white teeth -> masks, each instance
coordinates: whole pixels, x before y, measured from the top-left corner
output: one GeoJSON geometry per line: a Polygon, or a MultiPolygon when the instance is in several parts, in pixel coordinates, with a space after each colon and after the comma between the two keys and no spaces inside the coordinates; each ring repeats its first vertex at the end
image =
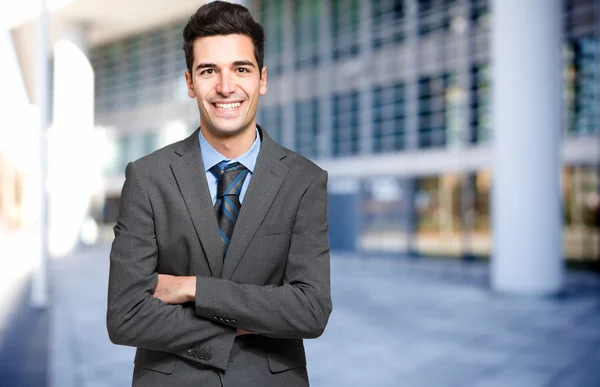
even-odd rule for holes
{"type": "Polygon", "coordinates": [[[241,102],[237,102],[235,103],[226,103],[224,104],[220,103],[216,103],[215,106],[220,109],[232,110],[235,109],[241,105],[241,102]]]}

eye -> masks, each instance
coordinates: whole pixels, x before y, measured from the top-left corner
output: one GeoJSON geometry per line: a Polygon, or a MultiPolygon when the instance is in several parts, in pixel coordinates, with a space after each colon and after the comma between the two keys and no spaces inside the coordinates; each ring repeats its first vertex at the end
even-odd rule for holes
{"type": "Polygon", "coordinates": [[[206,69],[204,70],[199,74],[204,75],[211,75],[215,73],[215,70],[213,69],[206,69]]]}
{"type": "Polygon", "coordinates": [[[247,68],[239,67],[241,68],[237,68],[237,71],[241,73],[249,73],[249,70],[247,68]]]}

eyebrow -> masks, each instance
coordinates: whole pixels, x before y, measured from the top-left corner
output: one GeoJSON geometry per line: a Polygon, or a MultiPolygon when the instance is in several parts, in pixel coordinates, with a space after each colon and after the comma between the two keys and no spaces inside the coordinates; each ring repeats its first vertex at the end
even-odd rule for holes
{"type": "Polygon", "coordinates": [[[201,63],[196,66],[195,71],[199,70],[200,69],[209,68],[213,68],[217,67],[217,65],[213,63],[201,63]]]}
{"type": "Polygon", "coordinates": [[[247,60],[243,60],[241,61],[237,61],[233,62],[233,65],[236,66],[250,66],[254,68],[255,68],[255,65],[251,62],[247,60]]]}
{"type": "MultiPolygon", "coordinates": [[[[239,61],[235,61],[231,64],[236,67],[243,66],[250,66],[254,68],[256,68],[256,67],[251,61],[245,60],[241,60],[239,61]]],[[[195,71],[197,71],[201,69],[212,68],[216,68],[217,66],[216,64],[212,63],[201,63],[196,66],[195,71]]]]}

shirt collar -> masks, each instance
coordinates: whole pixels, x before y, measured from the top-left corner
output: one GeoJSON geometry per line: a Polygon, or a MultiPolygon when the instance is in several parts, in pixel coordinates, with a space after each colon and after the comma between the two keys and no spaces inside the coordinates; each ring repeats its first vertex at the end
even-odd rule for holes
{"type": "Polygon", "coordinates": [[[201,129],[199,132],[199,140],[202,159],[205,167],[205,171],[209,171],[213,166],[225,160],[232,162],[239,162],[247,168],[251,174],[253,173],[261,145],[261,141],[258,129],[256,129],[256,139],[248,151],[234,159],[230,159],[224,156],[214,149],[208,142],[203,135],[201,129]]]}

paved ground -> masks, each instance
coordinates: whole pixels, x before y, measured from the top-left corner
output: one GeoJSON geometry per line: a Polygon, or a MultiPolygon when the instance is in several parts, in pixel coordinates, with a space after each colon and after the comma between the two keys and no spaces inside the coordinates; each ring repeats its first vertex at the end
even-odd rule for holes
{"type": "MultiPolygon", "coordinates": [[[[318,340],[307,341],[309,372],[313,386],[415,386],[488,386],[535,387],[600,386],[600,374],[596,369],[600,361],[600,279],[594,275],[569,275],[565,294],[553,300],[499,296],[487,290],[486,265],[435,261],[362,260],[338,255],[332,262],[334,310],[326,333],[318,340]]],[[[132,368],[132,349],[114,346],[108,340],[105,327],[108,246],[84,251],[77,256],[54,262],[52,269],[55,303],[51,316],[51,385],[55,387],[128,386],[132,368]]]]}
{"type": "MultiPolygon", "coordinates": [[[[600,373],[596,369],[600,363],[600,278],[593,274],[569,273],[565,293],[559,297],[547,299],[500,296],[489,291],[485,265],[422,259],[417,261],[382,259],[372,260],[337,255],[332,262],[334,311],[326,332],[320,339],[306,341],[311,385],[317,387],[358,386],[397,387],[452,386],[493,387],[600,387],[600,373]]],[[[108,246],[85,249],[72,257],[52,262],[51,268],[54,305],[50,311],[49,385],[53,387],[129,386],[131,377],[133,349],[111,345],[105,327],[108,246]]]]}
{"type": "Polygon", "coordinates": [[[33,309],[29,304],[30,296],[29,283],[24,283],[25,287],[20,292],[15,308],[5,322],[5,328],[0,336],[0,387],[43,387],[47,386],[48,332],[48,311],[33,309]]]}
{"type": "Polygon", "coordinates": [[[22,233],[0,233],[0,261],[3,265],[0,274],[0,387],[45,387],[47,383],[48,360],[49,312],[42,310],[36,310],[30,306],[31,288],[29,277],[33,263],[31,259],[34,255],[35,245],[31,243],[30,236],[22,233]]]}

